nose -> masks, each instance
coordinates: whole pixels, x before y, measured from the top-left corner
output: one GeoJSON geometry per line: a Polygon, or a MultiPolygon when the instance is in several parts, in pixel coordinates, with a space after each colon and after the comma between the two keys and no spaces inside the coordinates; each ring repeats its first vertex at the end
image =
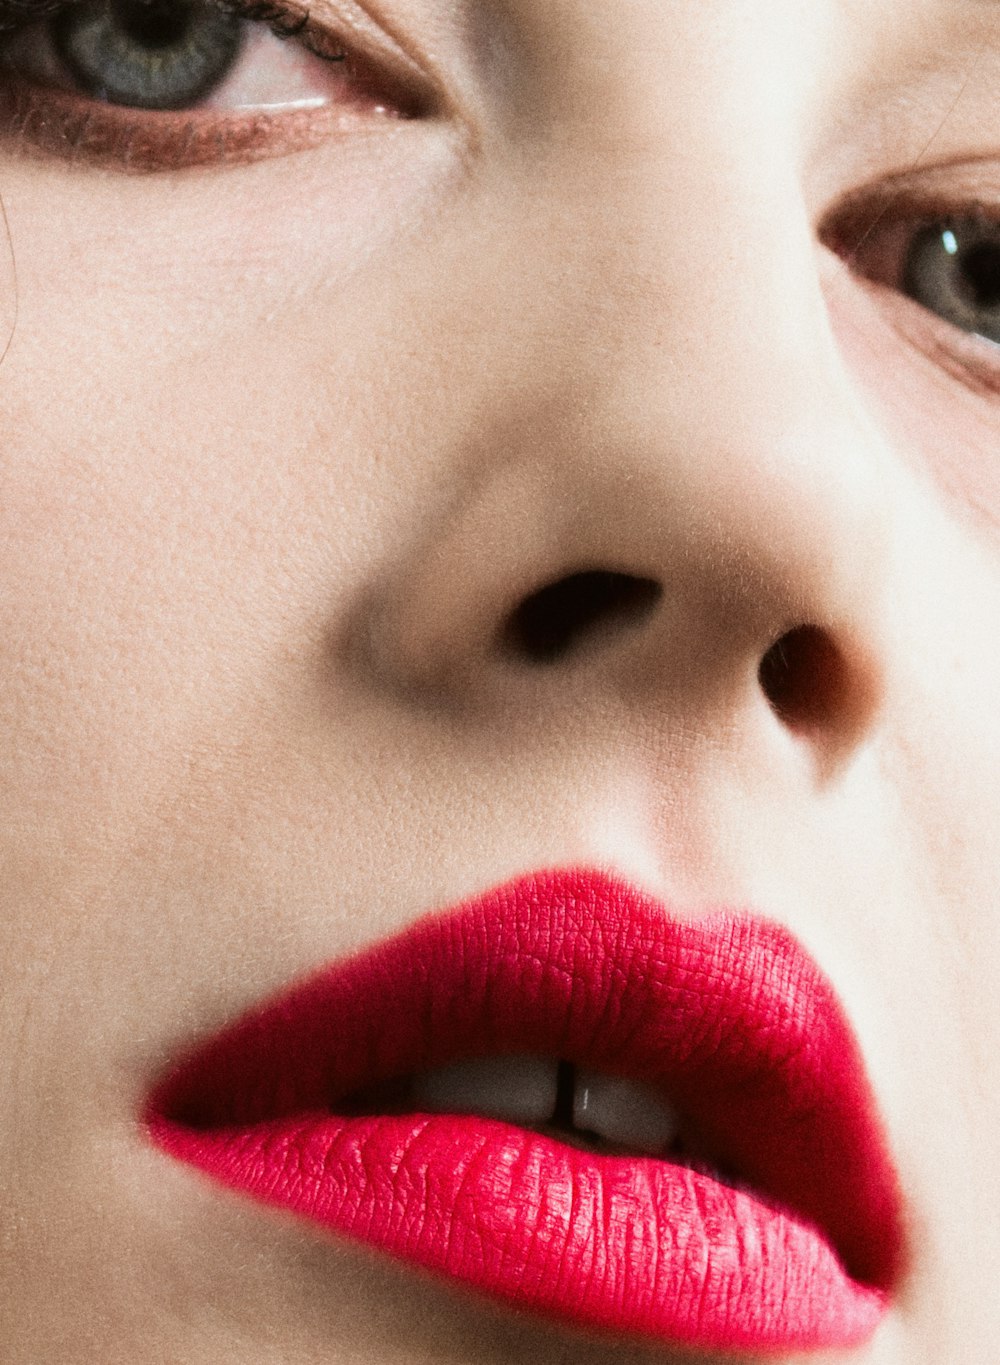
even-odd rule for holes
{"type": "MultiPolygon", "coordinates": [[[[883,460],[830,331],[824,299],[823,257],[804,197],[797,140],[784,105],[748,97],[745,123],[708,116],[696,155],[675,130],[691,126],[677,109],[616,89],[618,137],[605,142],[570,101],[557,112],[562,132],[514,187],[505,179],[510,246],[474,290],[498,378],[468,374],[456,388],[478,393],[475,419],[444,455],[456,473],[448,501],[388,570],[368,603],[365,634],[369,664],[408,697],[445,698],[476,708],[551,708],[568,690],[640,709],[651,718],[718,734],[760,725],[763,707],[779,738],[791,734],[829,758],[859,745],[878,713],[890,502],[883,460]]],[[[774,75],[717,72],[728,91],[774,75]]],[[[697,91],[702,107],[713,105],[712,88],[697,91]]]]}

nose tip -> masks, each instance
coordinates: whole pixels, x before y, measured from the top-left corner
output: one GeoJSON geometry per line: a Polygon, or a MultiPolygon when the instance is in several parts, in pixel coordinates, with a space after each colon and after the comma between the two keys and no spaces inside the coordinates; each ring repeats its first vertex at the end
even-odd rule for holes
{"type": "MultiPolygon", "coordinates": [[[[592,570],[568,574],[529,594],[512,609],[498,632],[500,649],[520,664],[540,668],[569,664],[582,652],[614,651],[627,647],[628,637],[641,635],[650,626],[664,597],[664,586],[654,579],[606,570],[592,570]]],[[[794,734],[811,735],[859,728],[875,704],[871,672],[851,658],[829,629],[807,622],[784,631],[762,652],[755,676],[759,690],[777,720],[794,734]]]]}
{"type": "Polygon", "coordinates": [[[762,707],[780,732],[808,741],[827,758],[851,748],[872,722],[880,694],[878,651],[880,520],[871,487],[849,477],[828,486],[821,472],[832,452],[819,451],[814,476],[808,462],[759,462],[751,479],[734,456],[735,481],[706,476],[672,475],[678,456],[668,454],[637,478],[624,454],[616,467],[605,459],[580,459],[569,471],[560,459],[516,461],[480,485],[388,573],[361,611],[365,665],[402,697],[489,713],[514,705],[520,719],[560,706],[567,692],[600,694],[610,707],[644,707],[661,726],[680,721],[705,734],[759,723],[762,707]]]}

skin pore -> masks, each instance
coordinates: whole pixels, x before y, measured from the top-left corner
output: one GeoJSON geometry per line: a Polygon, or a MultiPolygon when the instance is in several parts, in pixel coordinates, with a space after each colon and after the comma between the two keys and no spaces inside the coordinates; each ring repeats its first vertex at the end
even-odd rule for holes
{"type": "Polygon", "coordinates": [[[179,1051],[314,969],[530,868],[588,865],[616,873],[683,913],[743,905],[786,925],[828,973],[859,1039],[904,1196],[908,1260],[886,1321],[858,1351],[780,1357],[884,1365],[987,1362],[999,1334],[999,909],[1000,350],[904,296],[902,261],[921,223],[1000,214],[1000,7],[989,0],[316,0],[309,28],[354,54],[347,66],[268,44],[300,107],[261,113],[253,82],[192,112],[117,108],[72,90],[27,29],[7,42],[0,181],[11,249],[3,259],[0,498],[0,974],[0,1356],[9,1365],[384,1365],[695,1361],[693,1354],[593,1337],[497,1307],[214,1187],[152,1148],[137,1118],[150,1085],[179,1051]],[[531,594],[578,572],[618,573],[659,586],[654,606],[586,624],[547,660],[510,624],[531,594]]]}

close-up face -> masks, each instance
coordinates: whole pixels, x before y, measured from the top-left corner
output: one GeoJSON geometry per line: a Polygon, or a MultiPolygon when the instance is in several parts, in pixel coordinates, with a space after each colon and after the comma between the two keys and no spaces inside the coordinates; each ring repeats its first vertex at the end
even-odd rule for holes
{"type": "Polygon", "coordinates": [[[0,869],[0,1356],[7,1365],[573,1365],[740,1362],[986,1365],[999,1332],[1000,1132],[1000,707],[1000,6],[992,0],[526,0],[218,0],[0,0],[0,869]]]}

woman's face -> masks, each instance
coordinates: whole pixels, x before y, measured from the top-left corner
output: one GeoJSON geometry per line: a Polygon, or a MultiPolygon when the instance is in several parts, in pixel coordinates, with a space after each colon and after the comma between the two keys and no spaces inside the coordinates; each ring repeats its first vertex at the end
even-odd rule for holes
{"type": "Polygon", "coordinates": [[[2,902],[1,1353],[8,1364],[162,1361],[190,1365],[340,1365],[722,1359],[722,1355],[509,1306],[233,1190],[161,1151],[140,1120],[163,1069],[296,981],[522,874],[572,866],[612,874],[695,925],[720,905],[784,926],[829,979],[857,1039],[900,1192],[904,1255],[881,1326],[852,1349],[782,1347],[777,1358],[905,1365],[992,1359],[998,1332],[1000,1060],[998,837],[1000,826],[1000,351],[992,340],[1000,271],[1000,8],[984,0],[587,0],[315,0],[308,40],[334,62],[258,27],[227,75],[212,74],[233,27],[206,39],[208,92],[170,94],[176,31],[158,70],[176,110],[133,107],[155,76],[148,16],[110,11],[99,41],[72,15],[7,37],[0,189],[10,237],[3,272],[0,697],[2,902]]]}

